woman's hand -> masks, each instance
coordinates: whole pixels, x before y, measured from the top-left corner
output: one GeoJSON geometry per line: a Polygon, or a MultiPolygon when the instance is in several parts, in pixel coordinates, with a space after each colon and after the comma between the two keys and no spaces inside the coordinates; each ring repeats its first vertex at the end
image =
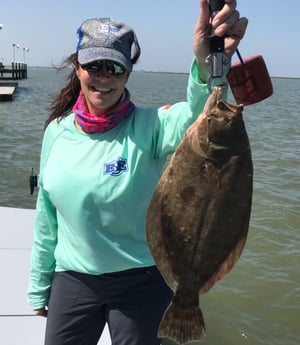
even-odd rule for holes
{"type": "Polygon", "coordinates": [[[194,37],[194,52],[198,66],[202,70],[206,70],[205,65],[205,61],[209,53],[209,37],[213,31],[215,35],[220,36],[225,35],[225,43],[224,52],[229,59],[231,58],[244,35],[247,27],[248,21],[246,17],[240,17],[239,13],[236,9],[237,4],[236,0],[225,0],[225,5],[212,20],[208,2],[207,0],[200,0],[200,14],[195,26],[194,37]]]}
{"type": "Polygon", "coordinates": [[[35,315],[45,317],[47,317],[48,311],[46,308],[44,308],[40,309],[34,310],[35,315]]]}

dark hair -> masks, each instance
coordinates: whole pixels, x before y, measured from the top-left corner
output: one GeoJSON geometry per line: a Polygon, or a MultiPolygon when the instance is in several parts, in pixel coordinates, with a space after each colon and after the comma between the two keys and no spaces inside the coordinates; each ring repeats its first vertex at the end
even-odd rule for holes
{"type": "MultiPolygon", "coordinates": [[[[50,114],[47,120],[46,119],[44,130],[48,125],[49,123],[55,119],[60,120],[70,114],[75,103],[79,95],[81,88],[80,81],[76,74],[76,70],[79,66],[77,57],[78,53],[73,53],[67,58],[63,61],[61,65],[54,68],[59,71],[67,68],[72,66],[72,70],[69,74],[67,78],[67,85],[60,90],[57,94],[53,96],[49,106],[50,114]]],[[[141,53],[141,49],[137,39],[134,34],[134,40],[133,45],[131,62],[134,64],[138,61],[141,53]]]]}

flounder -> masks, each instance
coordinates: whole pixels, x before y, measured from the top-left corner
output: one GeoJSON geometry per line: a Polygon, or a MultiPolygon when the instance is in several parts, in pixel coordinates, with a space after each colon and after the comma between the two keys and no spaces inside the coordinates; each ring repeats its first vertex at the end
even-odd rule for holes
{"type": "Polygon", "coordinates": [[[203,111],[198,118],[189,128],[169,162],[157,185],[149,204],[146,221],[146,230],[148,244],[157,266],[167,283],[174,290],[174,296],[161,321],[158,336],[172,339],[180,344],[201,339],[205,332],[204,318],[199,305],[199,294],[206,292],[232,268],[240,256],[246,241],[249,225],[252,201],[253,179],[253,169],[250,146],[242,114],[243,106],[230,104],[222,99],[223,87],[218,86],[213,88],[212,93],[208,99],[203,111]]]}

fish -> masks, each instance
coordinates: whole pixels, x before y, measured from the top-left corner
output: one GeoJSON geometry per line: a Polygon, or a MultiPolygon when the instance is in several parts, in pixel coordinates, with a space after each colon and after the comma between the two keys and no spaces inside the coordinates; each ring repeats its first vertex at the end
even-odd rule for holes
{"type": "Polygon", "coordinates": [[[146,236],[149,248],[155,262],[165,281],[174,292],[173,297],[162,318],[158,332],[159,337],[173,340],[180,344],[201,340],[206,333],[204,317],[200,304],[200,295],[207,292],[230,271],[239,258],[244,248],[248,233],[252,204],[253,182],[253,166],[250,143],[243,118],[243,104],[233,105],[223,99],[224,86],[214,86],[202,112],[195,121],[187,130],[164,170],[151,197],[146,214],[146,236]]]}

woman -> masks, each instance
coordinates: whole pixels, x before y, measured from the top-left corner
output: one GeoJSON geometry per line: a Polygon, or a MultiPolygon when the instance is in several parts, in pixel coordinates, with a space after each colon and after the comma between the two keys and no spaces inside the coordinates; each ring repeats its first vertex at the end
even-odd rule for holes
{"type": "Polygon", "coordinates": [[[172,292],[166,284],[157,269],[147,246],[145,235],[145,217],[148,203],[162,171],[167,156],[175,150],[188,126],[195,120],[203,108],[209,94],[206,82],[209,77],[204,64],[208,53],[208,36],[213,28],[218,36],[231,32],[226,39],[226,54],[230,58],[246,30],[247,20],[239,17],[234,0],[228,0],[211,24],[209,7],[206,0],[200,0],[200,15],[195,28],[194,39],[195,60],[192,65],[187,92],[187,101],[156,109],[145,109],[137,107],[132,103],[126,86],[130,73],[140,54],[140,47],[133,31],[123,23],[108,18],[92,19],[85,21],[78,30],[77,51],[65,62],[74,66],[68,83],[53,100],[43,140],[40,167],[40,188],[37,202],[29,296],[29,300],[37,315],[47,316],[45,345],[77,344],[96,345],[106,323],[108,323],[113,345],[153,345],[161,343],[157,336],[157,330],[163,314],[172,297],[172,292]]]}

